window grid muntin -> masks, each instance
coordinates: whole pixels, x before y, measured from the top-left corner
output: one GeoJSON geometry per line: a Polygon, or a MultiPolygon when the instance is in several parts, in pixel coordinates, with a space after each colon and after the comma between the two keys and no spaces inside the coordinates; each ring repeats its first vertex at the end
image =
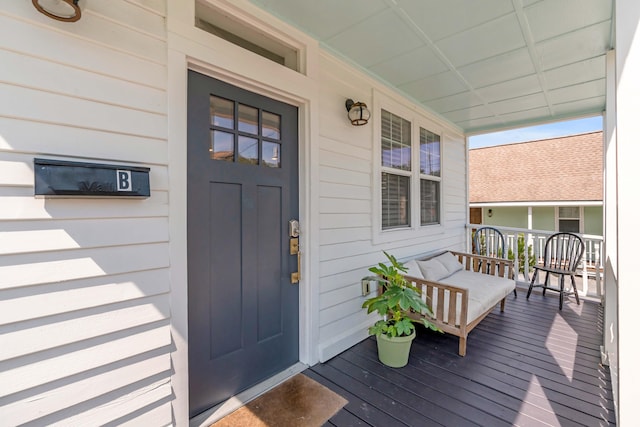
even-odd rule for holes
{"type": "Polygon", "coordinates": [[[271,168],[281,168],[282,160],[282,151],[283,141],[281,140],[282,132],[282,115],[243,103],[215,95],[210,94],[209,109],[209,117],[210,137],[209,146],[210,158],[216,160],[223,160],[240,164],[264,166],[271,168]],[[214,151],[214,133],[220,131],[234,135],[233,141],[233,158],[216,159],[214,151]],[[215,124],[214,105],[214,100],[219,100],[233,103],[233,128],[229,127],[215,124]],[[258,139],[258,162],[248,162],[242,161],[239,154],[240,146],[239,139],[242,138],[258,139]],[[240,130],[241,126],[240,114],[239,110],[241,106],[250,109],[256,110],[258,120],[256,124],[257,130],[240,130]],[[264,113],[278,117],[278,131],[276,137],[263,136],[264,131],[263,116],[264,113]],[[276,162],[269,159],[265,162],[263,158],[265,151],[263,146],[263,142],[269,142],[278,146],[278,158],[276,162]]]}
{"type": "Polygon", "coordinates": [[[410,115],[398,116],[394,120],[394,113],[380,107],[381,118],[380,133],[380,147],[378,152],[381,157],[378,164],[380,165],[378,178],[380,185],[378,192],[380,199],[378,206],[381,211],[379,218],[379,231],[392,231],[400,229],[414,229],[429,228],[442,225],[443,214],[442,209],[442,139],[441,132],[434,132],[420,126],[422,121],[420,117],[411,118],[410,115]],[[408,177],[410,183],[408,209],[408,226],[396,227],[389,227],[394,223],[388,221],[389,213],[384,211],[391,208],[387,195],[384,194],[383,174],[388,174],[408,177]],[[390,160],[390,155],[385,156],[385,150],[394,149],[399,146],[391,145],[389,137],[397,134],[404,136],[394,138],[406,142],[411,140],[411,160],[407,159],[402,163],[411,165],[402,169],[396,168],[399,162],[390,160]],[[405,128],[408,132],[402,132],[402,119],[406,122],[405,128]],[[421,161],[421,157],[428,160],[429,167],[425,168],[425,160],[421,161]],[[426,186],[430,188],[429,193],[422,188],[426,186]],[[422,133],[422,144],[420,144],[420,137],[422,133]],[[422,184],[423,180],[431,182],[422,184]],[[410,116],[410,120],[403,119],[410,116]],[[428,154],[432,154],[430,160],[428,154]]]}

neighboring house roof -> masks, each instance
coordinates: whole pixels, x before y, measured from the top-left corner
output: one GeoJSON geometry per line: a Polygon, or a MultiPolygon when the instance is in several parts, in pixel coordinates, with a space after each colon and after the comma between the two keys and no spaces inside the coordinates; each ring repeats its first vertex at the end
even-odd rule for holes
{"type": "Polygon", "coordinates": [[[469,150],[469,203],[508,202],[588,201],[603,201],[603,135],[601,131],[563,137],[475,149],[469,150]]]}

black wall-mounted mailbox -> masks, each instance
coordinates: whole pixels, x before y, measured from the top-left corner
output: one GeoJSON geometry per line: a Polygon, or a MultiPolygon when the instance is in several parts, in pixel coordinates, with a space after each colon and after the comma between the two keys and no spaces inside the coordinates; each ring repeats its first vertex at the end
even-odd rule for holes
{"type": "Polygon", "coordinates": [[[49,197],[57,196],[128,197],[141,198],[150,196],[149,168],[118,165],[64,161],[34,158],[35,184],[35,195],[49,197]]]}

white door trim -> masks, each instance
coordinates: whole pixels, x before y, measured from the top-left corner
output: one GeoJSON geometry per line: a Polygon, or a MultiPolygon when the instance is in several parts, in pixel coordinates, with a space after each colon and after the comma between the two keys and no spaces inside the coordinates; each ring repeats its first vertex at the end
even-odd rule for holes
{"type": "MultiPolygon", "coordinates": [[[[174,370],[171,381],[175,397],[171,405],[177,425],[186,425],[189,418],[188,375],[187,251],[186,228],[187,206],[186,194],[187,182],[187,70],[192,69],[251,91],[297,106],[299,110],[299,217],[302,232],[300,244],[302,255],[300,290],[300,314],[299,361],[307,366],[318,362],[319,322],[319,293],[317,285],[319,274],[319,253],[318,249],[319,221],[319,195],[312,193],[311,183],[319,181],[319,167],[316,160],[314,164],[310,159],[318,159],[319,149],[317,144],[319,123],[318,109],[313,107],[319,104],[317,82],[306,76],[300,75],[284,67],[277,68],[275,64],[269,66],[272,72],[263,73],[265,77],[259,81],[249,75],[257,69],[264,71],[264,59],[213,36],[205,35],[210,42],[205,45],[188,39],[195,28],[184,25],[184,34],[168,33],[168,83],[167,87],[168,105],[169,169],[169,218],[171,269],[171,302],[172,310],[171,327],[174,349],[171,356],[174,370]],[[233,53],[220,60],[221,53],[233,53]]],[[[306,54],[317,58],[318,46],[311,44],[305,50],[306,54]]],[[[317,64],[317,60],[307,61],[307,74],[314,75],[314,70],[309,68],[309,64],[317,64]]],[[[170,7],[176,4],[178,0],[169,0],[170,7]]],[[[177,26],[175,22],[169,28],[177,26]]]]}

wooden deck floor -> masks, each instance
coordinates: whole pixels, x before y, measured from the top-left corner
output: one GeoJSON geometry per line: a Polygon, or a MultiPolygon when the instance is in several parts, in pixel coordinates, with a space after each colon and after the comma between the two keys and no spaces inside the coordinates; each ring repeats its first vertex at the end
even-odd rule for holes
{"type": "Polygon", "coordinates": [[[305,374],[345,397],[350,402],[328,422],[326,426],[513,426],[609,426],[615,424],[609,369],[600,364],[599,347],[602,341],[602,313],[599,304],[584,302],[578,306],[572,298],[560,312],[557,307],[557,293],[548,293],[546,297],[534,293],[527,302],[526,292],[520,291],[517,299],[509,295],[505,312],[496,309],[469,335],[467,357],[457,356],[458,338],[421,329],[413,344],[409,365],[399,369],[384,367],[378,360],[375,340],[371,337],[329,361],[306,370],[305,374]]]}

